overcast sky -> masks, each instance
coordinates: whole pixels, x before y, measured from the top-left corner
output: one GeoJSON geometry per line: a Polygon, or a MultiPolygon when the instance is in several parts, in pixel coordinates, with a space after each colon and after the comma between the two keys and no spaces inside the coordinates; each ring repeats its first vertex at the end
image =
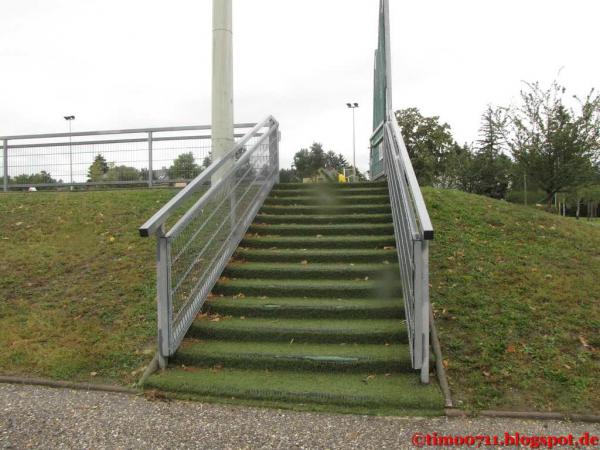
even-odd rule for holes
{"type": "MultiPolygon", "coordinates": [[[[75,114],[74,131],[210,123],[211,63],[211,0],[0,0],[0,135],[67,131],[63,115],[75,114]]],[[[550,82],[562,68],[560,79],[573,93],[585,94],[592,86],[600,87],[600,57],[597,21],[600,16],[599,0],[421,0],[415,1],[391,0],[391,9],[394,109],[416,106],[426,115],[437,115],[450,124],[458,142],[476,140],[479,118],[487,104],[508,104],[518,96],[522,80],[550,82]]],[[[373,53],[376,46],[378,0],[234,0],[235,121],[257,121],[271,113],[282,123],[282,165],[289,165],[294,152],[315,142],[352,158],[352,115],[345,105],[349,100],[361,103],[357,113],[357,164],[363,171],[368,166],[368,139],[372,129],[373,53]]]]}

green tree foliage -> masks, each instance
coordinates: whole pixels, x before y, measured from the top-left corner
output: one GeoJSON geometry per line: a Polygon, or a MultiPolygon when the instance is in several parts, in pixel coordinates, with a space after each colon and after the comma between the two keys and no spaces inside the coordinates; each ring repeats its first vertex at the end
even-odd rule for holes
{"type": "Polygon", "coordinates": [[[281,169],[279,174],[280,182],[281,183],[294,183],[303,181],[298,177],[298,176],[295,170],[293,169],[281,169]]]}
{"type": "Polygon", "coordinates": [[[321,143],[313,143],[309,149],[302,149],[294,155],[294,159],[292,167],[297,173],[300,178],[306,178],[315,176],[319,169],[325,168],[327,159],[321,143]]]}
{"type": "Polygon", "coordinates": [[[181,154],[176,158],[172,166],[168,170],[168,175],[171,180],[186,179],[192,179],[196,177],[201,173],[202,169],[200,166],[195,163],[194,153],[190,152],[181,154]]]}
{"type": "Polygon", "coordinates": [[[108,182],[127,181],[134,181],[143,180],[140,172],[137,168],[122,165],[118,166],[111,164],[107,172],[103,178],[103,180],[108,182]]]}
{"type": "Polygon", "coordinates": [[[88,182],[98,182],[102,181],[105,174],[109,171],[109,167],[107,162],[105,158],[99,153],[95,158],[93,163],[91,165],[88,170],[88,182]]]}
{"type": "Polygon", "coordinates": [[[28,174],[22,174],[8,179],[14,184],[23,185],[46,184],[54,184],[58,181],[52,178],[51,174],[47,172],[42,170],[41,172],[34,174],[26,175],[28,174]]]}
{"type": "Polygon", "coordinates": [[[476,152],[472,159],[470,169],[472,182],[469,191],[478,194],[500,199],[505,199],[510,184],[513,171],[513,162],[504,152],[509,149],[505,137],[505,133],[507,118],[503,109],[488,107],[482,116],[482,121],[480,129],[480,137],[477,142],[476,152]]]}
{"type": "Polygon", "coordinates": [[[522,167],[528,178],[547,194],[545,200],[549,205],[556,193],[568,191],[589,183],[594,175],[594,164],[598,161],[600,149],[600,97],[593,90],[582,100],[575,98],[578,104],[577,108],[569,107],[565,99],[566,88],[555,82],[548,89],[544,89],[537,83],[529,83],[521,93],[520,105],[510,110],[510,117],[508,135],[508,142],[514,158],[522,167]]]}
{"type": "Polygon", "coordinates": [[[349,167],[349,165],[345,158],[341,153],[336,155],[333,151],[328,151],[325,156],[324,168],[332,170],[341,171],[345,168],[349,167]]]}
{"type": "Polygon", "coordinates": [[[455,144],[450,127],[447,123],[440,124],[438,116],[424,117],[416,107],[396,111],[395,115],[399,125],[417,177],[421,185],[429,185],[434,186],[440,184],[445,173],[446,161],[455,144]]]}

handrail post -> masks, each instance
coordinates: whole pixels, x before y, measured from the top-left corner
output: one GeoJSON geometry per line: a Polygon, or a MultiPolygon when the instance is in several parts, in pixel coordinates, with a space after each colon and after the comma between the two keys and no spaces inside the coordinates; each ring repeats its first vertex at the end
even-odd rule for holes
{"type": "Polygon", "coordinates": [[[429,241],[423,240],[421,243],[421,262],[422,266],[421,279],[422,290],[421,293],[421,311],[422,319],[423,341],[423,349],[421,375],[421,383],[429,383],[429,356],[430,326],[429,319],[430,315],[429,292],[429,241]]]}
{"type": "Polygon", "coordinates": [[[4,192],[8,192],[8,140],[4,139],[6,140],[3,140],[3,188],[4,192]]]}
{"type": "Polygon", "coordinates": [[[153,132],[149,130],[148,135],[148,186],[151,187],[153,186],[153,132]]]}
{"type": "Polygon", "coordinates": [[[279,148],[280,134],[279,129],[277,126],[269,138],[269,154],[270,162],[274,165],[275,169],[275,183],[280,183],[279,168],[279,148]]]}
{"type": "Polygon", "coordinates": [[[170,347],[172,306],[170,284],[170,266],[169,262],[170,256],[170,246],[169,241],[165,234],[164,226],[161,226],[157,232],[157,301],[158,323],[158,345],[159,365],[161,369],[165,369],[168,363],[168,359],[171,351],[170,347]]]}

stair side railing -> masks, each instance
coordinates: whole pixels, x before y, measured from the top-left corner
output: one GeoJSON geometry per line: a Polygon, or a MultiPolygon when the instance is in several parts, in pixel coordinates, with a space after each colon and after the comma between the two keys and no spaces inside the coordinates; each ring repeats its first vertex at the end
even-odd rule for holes
{"type": "Polygon", "coordinates": [[[259,123],[235,144],[234,148],[226,155],[216,160],[148,220],[139,230],[142,237],[155,235],[157,240],[156,266],[157,276],[158,360],[160,368],[165,368],[169,357],[175,353],[239,244],[279,176],[279,123],[271,116],[259,123]],[[178,218],[172,226],[166,226],[173,217],[178,218]]]}
{"type": "Polygon", "coordinates": [[[388,183],[398,257],[400,265],[400,274],[402,282],[412,367],[421,371],[421,382],[429,383],[429,333],[430,329],[429,318],[429,240],[433,239],[433,227],[407,150],[393,112],[390,111],[385,121],[382,140],[384,169],[388,183]]]}

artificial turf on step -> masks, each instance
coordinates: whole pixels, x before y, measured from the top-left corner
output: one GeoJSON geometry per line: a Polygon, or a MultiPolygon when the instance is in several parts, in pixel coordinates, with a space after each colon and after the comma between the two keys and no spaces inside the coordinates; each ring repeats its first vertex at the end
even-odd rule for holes
{"type": "Polygon", "coordinates": [[[383,183],[361,183],[349,185],[279,185],[271,193],[204,306],[204,311],[191,326],[184,341],[172,359],[168,370],[149,379],[146,386],[162,390],[181,398],[227,401],[318,410],[380,414],[435,415],[442,413],[443,401],[437,385],[421,386],[417,372],[412,371],[393,227],[387,188],[383,183]]]}

